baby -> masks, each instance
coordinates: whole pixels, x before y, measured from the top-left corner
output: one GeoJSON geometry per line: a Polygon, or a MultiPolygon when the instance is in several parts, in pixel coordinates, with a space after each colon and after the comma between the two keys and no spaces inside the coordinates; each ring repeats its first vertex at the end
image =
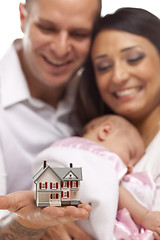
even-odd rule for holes
{"type": "MultiPolygon", "coordinates": [[[[158,230],[157,229],[160,225],[160,214],[156,212],[151,212],[145,207],[140,204],[131,194],[127,189],[122,186],[121,181],[125,174],[131,172],[133,167],[143,155],[145,151],[145,147],[142,139],[137,129],[126,120],[121,117],[114,115],[108,115],[95,119],[85,126],[82,132],[82,137],[71,137],[60,140],[44,151],[35,159],[34,173],[38,170],[42,164],[42,163],[45,158],[51,167],[68,167],[70,162],[77,167],[82,167],[83,175],[83,180],[81,184],[80,195],[81,201],[91,203],[92,211],[88,220],[80,221],[79,224],[96,239],[101,240],[109,240],[113,239],[113,235],[117,239],[123,239],[117,237],[122,235],[124,239],[129,239],[123,230],[119,230],[121,225],[119,225],[118,220],[115,225],[117,209],[127,209],[124,214],[128,210],[133,220],[146,229],[151,229],[155,235],[158,230]],[[117,192],[118,183],[120,184],[119,189],[119,201],[118,198],[117,192]]],[[[150,177],[145,173],[145,183],[147,182],[150,189],[150,197],[146,205],[149,209],[151,207],[154,196],[154,185],[150,177]]],[[[143,234],[148,235],[149,239],[154,239],[152,233],[147,231],[141,234],[141,239],[143,239],[143,234]]],[[[118,213],[119,221],[123,218],[123,212],[118,213]]],[[[138,236],[139,232],[137,227],[137,232],[133,232],[138,236]]],[[[132,229],[130,234],[133,234],[132,229]]]]}

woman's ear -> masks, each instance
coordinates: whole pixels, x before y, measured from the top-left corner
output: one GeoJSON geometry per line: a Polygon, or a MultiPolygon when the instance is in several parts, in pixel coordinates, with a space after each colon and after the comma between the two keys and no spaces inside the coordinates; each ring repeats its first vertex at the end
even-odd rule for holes
{"type": "Polygon", "coordinates": [[[106,139],[109,135],[109,133],[110,135],[113,129],[113,127],[112,123],[108,122],[105,123],[101,125],[103,126],[100,126],[98,133],[98,137],[100,141],[105,141],[106,139]]]}
{"type": "Polygon", "coordinates": [[[20,17],[21,27],[22,32],[24,33],[25,28],[25,24],[27,15],[27,12],[25,4],[20,3],[19,6],[20,17]]]}

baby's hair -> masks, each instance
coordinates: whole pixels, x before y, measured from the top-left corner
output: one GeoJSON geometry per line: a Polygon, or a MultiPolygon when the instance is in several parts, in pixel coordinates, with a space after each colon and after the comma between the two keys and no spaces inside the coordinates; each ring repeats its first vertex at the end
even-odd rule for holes
{"type": "Polygon", "coordinates": [[[102,124],[108,121],[108,122],[110,121],[115,127],[116,132],[119,131],[126,131],[127,133],[128,129],[128,128],[132,127],[133,128],[137,131],[137,130],[129,121],[122,117],[121,116],[108,114],[109,115],[103,115],[105,116],[98,117],[92,120],[86,125],[85,125],[80,134],[80,136],[83,136],[89,132],[93,130],[97,127],[98,127],[102,124]]]}

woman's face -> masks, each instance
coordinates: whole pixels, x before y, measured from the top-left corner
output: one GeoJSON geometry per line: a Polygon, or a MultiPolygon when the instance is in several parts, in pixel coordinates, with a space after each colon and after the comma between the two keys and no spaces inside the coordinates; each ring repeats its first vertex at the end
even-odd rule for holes
{"type": "Polygon", "coordinates": [[[98,87],[101,95],[105,103],[115,112],[126,117],[131,120],[144,118],[160,105],[160,57],[156,48],[150,41],[143,37],[122,31],[114,30],[104,30],[98,34],[93,44],[91,55],[98,87]]]}

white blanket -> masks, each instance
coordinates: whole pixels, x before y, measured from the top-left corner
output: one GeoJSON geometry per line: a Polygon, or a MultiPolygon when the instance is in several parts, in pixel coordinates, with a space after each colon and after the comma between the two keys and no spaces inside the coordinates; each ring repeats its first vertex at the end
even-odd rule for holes
{"type": "Polygon", "coordinates": [[[82,167],[83,180],[81,183],[80,192],[80,196],[81,202],[86,203],[91,203],[92,210],[90,214],[89,219],[80,221],[77,223],[81,226],[95,239],[102,240],[111,240],[113,235],[114,228],[117,210],[118,196],[118,190],[119,184],[116,171],[112,165],[104,157],[99,155],[98,153],[100,149],[104,152],[106,152],[109,158],[117,157],[117,161],[119,161],[119,157],[111,153],[104,148],[93,142],[87,140],[84,142],[79,142],[80,138],[70,138],[71,141],[67,142],[67,139],[62,140],[45,150],[35,159],[34,174],[41,168],[44,160],[47,160],[47,164],[53,167],[69,167],[69,163],[73,163],[73,167],[82,167]],[[89,144],[87,147],[87,143],[89,144]]]}

